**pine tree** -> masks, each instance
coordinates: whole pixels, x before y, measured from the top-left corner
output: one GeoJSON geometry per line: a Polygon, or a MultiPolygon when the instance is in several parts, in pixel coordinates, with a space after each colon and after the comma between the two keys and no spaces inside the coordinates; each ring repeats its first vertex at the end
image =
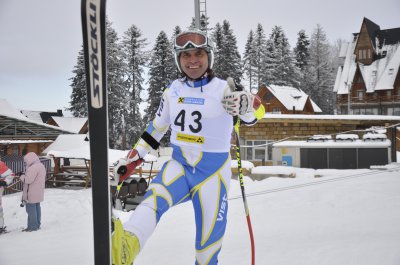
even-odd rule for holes
{"type": "Polygon", "coordinates": [[[70,104],[69,111],[71,111],[74,117],[88,117],[87,106],[87,99],[86,82],[85,67],[84,52],[83,46],[78,55],[77,62],[72,72],[74,76],[68,79],[72,81],[70,85],[72,89],[70,104]]]}
{"type": "Polygon", "coordinates": [[[299,82],[299,88],[303,90],[307,94],[311,96],[310,89],[313,85],[312,78],[309,65],[310,55],[309,53],[310,41],[304,30],[300,30],[298,33],[298,37],[296,45],[294,52],[296,60],[296,66],[300,69],[299,82]]]}
{"type": "MultiPolygon", "coordinates": [[[[201,14],[200,19],[200,26],[199,30],[204,31],[202,32],[207,32],[213,29],[210,27],[209,26],[209,17],[204,15],[205,14],[201,14]]],[[[192,17],[192,21],[189,27],[189,30],[193,30],[196,29],[195,17],[192,17]]]]}
{"type": "Polygon", "coordinates": [[[174,79],[175,69],[174,59],[171,48],[171,45],[166,33],[162,30],[157,37],[155,45],[153,49],[149,65],[150,70],[149,71],[148,106],[147,112],[145,116],[145,122],[146,124],[154,118],[160,102],[163,91],[172,80],[174,79]]]}
{"type": "Polygon", "coordinates": [[[216,61],[217,62],[214,66],[214,71],[216,75],[225,80],[228,77],[232,77],[236,82],[240,83],[242,76],[241,61],[241,57],[237,47],[237,41],[230,26],[230,23],[225,19],[221,28],[216,26],[216,30],[218,27],[218,32],[215,31],[213,35],[215,40],[216,38],[219,43],[217,44],[216,51],[217,56],[216,61]]]}
{"type": "Polygon", "coordinates": [[[261,57],[261,65],[259,68],[260,70],[259,77],[261,84],[276,84],[277,80],[276,70],[278,63],[278,50],[276,49],[274,41],[270,39],[269,38],[266,42],[265,50],[263,53],[263,57],[261,57]]]}
{"type": "Polygon", "coordinates": [[[223,66],[222,67],[223,61],[222,56],[223,42],[223,38],[222,27],[220,23],[217,23],[211,35],[211,37],[213,41],[215,46],[214,49],[214,61],[213,70],[214,72],[218,72],[223,66]]]}
{"type": "Polygon", "coordinates": [[[262,25],[259,23],[256,28],[254,36],[253,48],[254,52],[255,60],[255,69],[254,78],[256,81],[257,89],[264,83],[269,85],[272,75],[272,73],[267,72],[267,59],[269,55],[267,48],[267,40],[262,25]]]}
{"type": "Polygon", "coordinates": [[[273,69],[275,80],[274,84],[278,85],[298,87],[298,80],[299,70],[295,65],[295,61],[293,57],[291,52],[289,43],[287,38],[281,26],[275,26],[272,30],[270,37],[271,42],[272,41],[274,49],[274,57],[276,64],[273,69]]]}
{"type": "MultiPolygon", "coordinates": [[[[171,51],[174,56],[174,43],[176,36],[182,33],[182,28],[181,30],[180,26],[176,26],[173,31],[173,33],[171,39],[171,43],[172,43],[171,47],[171,51]]],[[[177,67],[175,67],[173,79],[177,79],[181,77],[181,75],[182,75],[177,67]]],[[[175,56],[174,57],[175,59],[175,56]]]]}
{"type": "Polygon", "coordinates": [[[296,66],[302,71],[304,70],[308,63],[309,57],[309,48],[310,42],[304,30],[299,30],[298,35],[296,46],[294,49],[294,52],[296,60],[296,66]]]}
{"type": "MultiPolygon", "coordinates": [[[[126,84],[129,89],[129,107],[126,119],[125,121],[124,138],[127,137],[126,141],[130,147],[138,140],[143,129],[143,124],[139,108],[139,106],[142,101],[140,95],[143,90],[144,76],[144,69],[147,59],[147,55],[144,50],[147,44],[145,38],[143,38],[142,33],[135,25],[132,25],[124,34],[122,42],[125,62],[127,66],[127,71],[126,75],[127,77],[126,84]]],[[[125,141],[122,142],[123,148],[124,150],[126,148],[125,141]]]]}
{"type": "Polygon", "coordinates": [[[243,59],[243,69],[248,81],[248,85],[251,91],[252,88],[258,88],[257,79],[257,62],[256,51],[254,43],[255,41],[254,34],[253,30],[250,30],[245,47],[245,49],[243,59]]]}
{"type": "Polygon", "coordinates": [[[327,40],[326,35],[323,29],[320,25],[317,25],[312,35],[310,43],[310,58],[308,67],[311,78],[309,80],[309,94],[311,97],[323,111],[325,113],[333,113],[333,94],[332,89],[334,82],[335,69],[332,68],[330,57],[330,45],[327,40]]]}
{"type": "Polygon", "coordinates": [[[125,125],[125,120],[127,119],[129,111],[129,89],[125,80],[125,75],[127,72],[127,67],[123,60],[122,46],[118,43],[119,39],[116,31],[112,28],[112,24],[107,18],[106,23],[106,31],[107,75],[108,103],[109,129],[109,144],[110,148],[117,148],[122,146],[122,142],[125,125]]]}

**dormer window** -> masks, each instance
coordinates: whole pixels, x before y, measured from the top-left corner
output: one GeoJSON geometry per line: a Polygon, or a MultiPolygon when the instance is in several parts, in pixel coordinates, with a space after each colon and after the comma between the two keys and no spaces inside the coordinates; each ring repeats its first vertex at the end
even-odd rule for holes
{"type": "Polygon", "coordinates": [[[392,76],[394,72],[394,68],[390,68],[388,74],[390,76],[392,76]]]}

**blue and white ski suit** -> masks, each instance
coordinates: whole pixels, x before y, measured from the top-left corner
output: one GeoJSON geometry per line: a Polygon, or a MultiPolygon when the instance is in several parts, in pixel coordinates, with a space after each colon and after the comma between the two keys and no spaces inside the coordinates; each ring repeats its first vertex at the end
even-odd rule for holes
{"type": "MultiPolygon", "coordinates": [[[[124,225],[125,229],[135,234],[139,238],[141,249],[154,230],[162,215],[172,206],[191,200],[195,211],[196,229],[196,265],[213,265],[218,263],[217,257],[220,251],[227,221],[228,199],[227,201],[231,175],[230,150],[233,125],[233,118],[225,110],[221,102],[227,88],[227,82],[215,77],[210,80],[206,77],[200,81],[192,82],[180,79],[174,81],[164,92],[155,118],[148,126],[146,130],[158,142],[171,126],[171,136],[170,141],[173,148],[172,159],[166,162],[159,173],[150,185],[143,201],[135,210],[128,221],[124,225]]],[[[142,139],[135,146],[139,153],[140,157],[144,157],[152,148],[142,139]]],[[[246,123],[251,124],[257,122],[253,112],[240,117],[246,123]]]]}

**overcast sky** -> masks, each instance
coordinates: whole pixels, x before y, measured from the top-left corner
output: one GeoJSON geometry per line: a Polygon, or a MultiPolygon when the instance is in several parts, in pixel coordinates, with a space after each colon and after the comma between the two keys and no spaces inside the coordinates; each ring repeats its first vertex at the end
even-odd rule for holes
{"type": "MultiPolygon", "coordinates": [[[[80,13],[80,0],[0,0],[0,96],[19,109],[51,111],[68,107],[71,91],[69,78],[73,77],[72,73],[82,41],[80,13]]],[[[363,17],[367,17],[384,29],[400,27],[400,0],[329,0],[274,0],[207,0],[207,14],[210,18],[211,27],[227,18],[237,38],[239,50],[242,54],[249,31],[256,28],[257,23],[262,23],[267,36],[274,25],[281,26],[293,47],[297,38],[297,31],[304,29],[309,37],[318,23],[325,31],[330,42],[340,39],[351,40],[351,33],[359,31],[363,17]]],[[[139,28],[151,44],[146,48],[151,49],[158,34],[163,29],[170,37],[173,29],[177,24],[184,29],[189,25],[194,14],[194,0],[171,0],[167,1],[153,0],[109,0],[107,4],[107,14],[120,37],[133,23],[139,28]]]]}

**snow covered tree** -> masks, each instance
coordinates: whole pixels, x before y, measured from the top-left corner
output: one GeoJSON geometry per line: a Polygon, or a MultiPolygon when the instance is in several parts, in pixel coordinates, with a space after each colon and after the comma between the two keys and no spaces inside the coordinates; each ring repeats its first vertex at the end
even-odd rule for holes
{"type": "Polygon", "coordinates": [[[309,85],[311,77],[308,65],[310,57],[309,52],[310,41],[304,30],[299,30],[298,35],[296,46],[294,49],[294,52],[296,60],[296,65],[299,69],[300,70],[299,79],[299,88],[308,93],[310,85],[309,85]]]}
{"type": "Polygon", "coordinates": [[[222,66],[223,60],[219,58],[222,57],[222,52],[221,54],[223,43],[223,38],[222,27],[220,23],[217,23],[211,35],[211,39],[213,40],[215,46],[214,49],[214,63],[213,68],[214,72],[218,71],[218,69],[222,69],[222,66]]]}
{"type": "Polygon", "coordinates": [[[270,35],[269,39],[273,44],[270,43],[269,49],[271,49],[270,56],[274,58],[275,64],[273,68],[274,78],[275,79],[274,84],[278,85],[298,87],[298,82],[299,70],[295,65],[295,61],[293,57],[291,52],[289,43],[287,38],[281,26],[274,26],[270,35]]]}
{"type": "MultiPolygon", "coordinates": [[[[106,49],[107,79],[108,101],[109,131],[109,139],[110,147],[113,148],[120,147],[122,140],[122,134],[124,126],[124,121],[127,114],[129,105],[128,103],[129,95],[126,80],[125,82],[126,65],[123,60],[122,50],[121,46],[118,42],[118,37],[116,32],[112,27],[111,23],[107,18],[106,23],[106,49]]],[[[72,89],[70,105],[69,109],[75,117],[87,117],[87,103],[86,80],[83,48],[79,53],[76,66],[74,67],[72,81],[71,85],[72,89]]]]}
{"type": "MultiPolygon", "coordinates": [[[[205,14],[201,14],[200,19],[200,30],[206,32],[211,30],[213,29],[209,27],[209,17],[204,15],[205,14]]],[[[190,30],[196,29],[195,21],[195,17],[192,17],[192,21],[189,27],[190,30]]]]}
{"type": "MultiPolygon", "coordinates": [[[[147,59],[147,54],[144,50],[147,44],[145,38],[143,38],[142,32],[133,24],[124,34],[122,41],[122,45],[124,54],[124,59],[127,66],[126,78],[127,76],[126,84],[129,90],[129,97],[128,101],[129,107],[127,115],[125,119],[125,127],[124,134],[129,147],[133,145],[138,140],[143,129],[143,123],[139,109],[139,105],[142,101],[140,95],[143,90],[144,76],[144,69],[147,59]]],[[[124,140],[123,142],[123,148],[126,148],[124,140]]]]}
{"type": "Polygon", "coordinates": [[[77,62],[72,72],[74,76],[68,79],[72,81],[70,85],[72,89],[70,104],[69,111],[71,111],[74,117],[88,117],[87,104],[87,97],[86,82],[85,67],[84,52],[83,46],[78,55],[77,62]]]}
{"type": "Polygon", "coordinates": [[[259,23],[256,28],[254,35],[253,47],[255,59],[255,69],[254,76],[256,83],[257,89],[264,83],[269,84],[273,73],[268,72],[266,67],[267,57],[269,56],[267,48],[267,41],[265,33],[263,28],[261,24],[259,23]]]}
{"type": "MultiPolygon", "coordinates": [[[[176,26],[173,31],[171,39],[171,51],[174,55],[174,43],[176,36],[182,33],[182,28],[181,30],[180,26],[176,26]]],[[[181,77],[181,73],[179,71],[177,67],[175,67],[173,79],[176,79],[181,77]]]]}
{"type": "Polygon", "coordinates": [[[310,74],[309,85],[308,89],[306,91],[317,104],[322,109],[324,113],[333,113],[333,101],[334,95],[332,91],[334,80],[335,70],[332,65],[330,44],[328,43],[325,32],[321,26],[317,25],[312,35],[310,43],[310,59],[308,65],[308,70],[310,74]]]}
{"type": "Polygon", "coordinates": [[[148,91],[148,108],[145,117],[145,122],[146,124],[153,119],[158,108],[161,98],[163,91],[167,86],[175,77],[175,67],[174,58],[171,47],[171,44],[165,32],[161,31],[157,37],[155,45],[153,49],[149,65],[149,78],[148,82],[149,86],[148,91]]]}
{"type": "Polygon", "coordinates": [[[253,30],[250,30],[245,47],[245,49],[243,59],[243,67],[244,73],[248,82],[249,89],[256,88],[258,89],[257,76],[257,62],[256,51],[254,43],[255,39],[254,38],[254,34],[253,30]]]}
{"type": "Polygon", "coordinates": [[[228,21],[224,20],[221,27],[218,23],[213,34],[213,38],[216,42],[216,52],[215,63],[213,69],[216,75],[225,80],[228,77],[232,77],[235,81],[240,83],[242,76],[241,62],[241,58],[240,54],[238,50],[236,37],[235,37],[228,21]]]}
{"type": "Polygon", "coordinates": [[[127,68],[123,58],[122,48],[116,31],[112,28],[112,24],[107,18],[106,25],[106,31],[107,75],[108,103],[109,129],[109,142],[110,148],[120,148],[122,145],[122,141],[125,124],[125,120],[127,120],[129,109],[129,88],[126,81],[125,76],[127,72],[127,68]]]}
{"type": "Polygon", "coordinates": [[[294,52],[296,60],[296,66],[302,70],[306,67],[308,62],[309,56],[309,48],[310,42],[304,30],[299,30],[298,35],[296,46],[294,49],[294,52]]]}

